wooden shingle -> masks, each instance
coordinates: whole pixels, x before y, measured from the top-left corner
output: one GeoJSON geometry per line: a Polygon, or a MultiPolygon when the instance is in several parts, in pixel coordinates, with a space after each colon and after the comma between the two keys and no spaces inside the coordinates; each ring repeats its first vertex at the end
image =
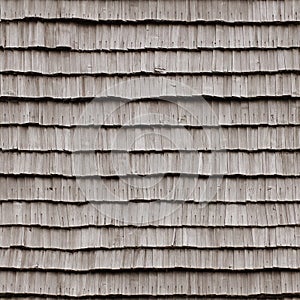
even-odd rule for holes
{"type": "Polygon", "coordinates": [[[299,210],[300,200],[299,75],[299,0],[222,1],[216,0],[111,1],[23,0],[2,1],[0,8],[1,55],[0,66],[0,228],[0,296],[27,299],[90,298],[223,299],[229,297],[243,299],[296,299],[299,294],[299,210]]]}

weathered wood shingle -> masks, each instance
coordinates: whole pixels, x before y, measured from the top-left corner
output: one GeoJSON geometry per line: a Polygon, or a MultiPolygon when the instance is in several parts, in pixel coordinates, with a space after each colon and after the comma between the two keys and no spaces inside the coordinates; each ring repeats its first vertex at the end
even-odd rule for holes
{"type": "Polygon", "coordinates": [[[0,298],[45,299],[88,299],[92,298],[179,299],[298,299],[300,292],[300,134],[300,101],[299,56],[300,2],[296,0],[204,0],[112,0],[23,0],[0,1],[0,298]]]}

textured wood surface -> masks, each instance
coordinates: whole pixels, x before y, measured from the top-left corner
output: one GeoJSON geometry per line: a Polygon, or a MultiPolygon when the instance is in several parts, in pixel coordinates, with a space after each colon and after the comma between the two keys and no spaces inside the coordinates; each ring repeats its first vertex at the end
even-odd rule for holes
{"type": "Polygon", "coordinates": [[[299,56],[300,4],[299,0],[204,0],[96,0],[0,0],[0,299],[173,299],[268,299],[294,300],[300,297],[300,61],[299,56]]]}

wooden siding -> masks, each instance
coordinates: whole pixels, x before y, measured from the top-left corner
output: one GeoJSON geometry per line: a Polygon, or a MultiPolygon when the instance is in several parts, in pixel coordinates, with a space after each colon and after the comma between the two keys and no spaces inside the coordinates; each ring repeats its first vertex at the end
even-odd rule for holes
{"type": "Polygon", "coordinates": [[[10,298],[35,299],[203,299],[266,299],[296,300],[300,294],[300,58],[300,2],[296,0],[204,0],[95,0],[0,0],[0,284],[0,300],[10,298]]]}

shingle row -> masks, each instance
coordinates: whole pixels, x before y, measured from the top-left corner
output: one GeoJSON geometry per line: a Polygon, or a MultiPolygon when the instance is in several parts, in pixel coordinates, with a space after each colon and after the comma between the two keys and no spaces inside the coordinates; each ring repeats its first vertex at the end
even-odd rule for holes
{"type": "Polygon", "coordinates": [[[197,150],[245,150],[249,151],[258,150],[295,150],[300,149],[300,127],[296,126],[258,127],[209,127],[205,128],[164,127],[155,126],[143,127],[127,127],[117,128],[91,127],[75,127],[69,128],[28,126],[15,126],[0,126],[0,149],[4,150],[37,151],[108,151],[112,150],[125,151],[173,151],[178,150],[182,151],[197,150]]]}
{"type": "Polygon", "coordinates": [[[3,34],[2,38],[0,42],[0,46],[6,48],[19,48],[38,47],[57,48],[62,47],[68,50],[72,49],[77,50],[114,50],[155,49],[159,48],[168,49],[174,49],[223,48],[229,49],[254,48],[272,48],[283,47],[287,48],[300,46],[300,38],[298,34],[300,25],[296,24],[288,24],[264,25],[260,24],[250,25],[218,25],[220,24],[209,25],[140,24],[123,25],[113,24],[100,24],[96,25],[80,24],[64,22],[51,22],[45,23],[38,21],[17,21],[13,22],[0,22],[0,30],[3,34]]]}
{"type": "Polygon", "coordinates": [[[81,177],[88,176],[114,176],[143,175],[147,176],[157,174],[163,176],[163,174],[188,174],[209,176],[218,175],[234,175],[238,174],[254,176],[259,175],[300,176],[300,152],[291,152],[287,151],[275,152],[229,152],[223,151],[203,152],[180,152],[146,153],[110,152],[101,152],[66,153],[14,152],[0,152],[0,174],[9,174],[56,175],[81,177]]]}
{"type": "Polygon", "coordinates": [[[109,270],[156,269],[174,269],[185,268],[203,270],[233,270],[238,271],[242,270],[279,269],[298,269],[300,261],[300,250],[283,248],[261,250],[257,249],[235,250],[228,250],[180,249],[158,249],[142,248],[140,249],[100,250],[90,251],[80,251],[68,252],[56,250],[0,249],[0,268],[6,268],[17,269],[19,268],[32,270],[36,269],[49,271],[56,270],[74,272],[97,271],[111,269],[109,270]]]}
{"type": "Polygon", "coordinates": [[[295,125],[300,124],[300,99],[274,99],[270,98],[258,100],[251,100],[242,99],[241,101],[220,99],[209,99],[202,97],[195,97],[194,99],[187,97],[179,97],[178,99],[131,101],[101,98],[101,101],[79,102],[63,102],[27,100],[20,99],[19,101],[0,101],[0,124],[17,124],[36,123],[42,125],[58,125],[66,127],[77,125],[87,125],[110,126],[148,125],[201,126],[210,125],[214,126],[223,125],[286,125],[291,124],[295,125]]]}
{"type": "Polygon", "coordinates": [[[143,226],[168,226],[179,227],[184,226],[207,227],[236,226],[255,226],[259,227],[280,226],[287,225],[294,226],[300,224],[300,217],[298,213],[300,209],[300,203],[249,203],[245,204],[241,202],[234,204],[208,202],[197,203],[179,203],[170,200],[168,203],[159,201],[139,203],[103,203],[99,202],[87,203],[79,206],[63,203],[56,204],[47,202],[4,202],[0,203],[0,207],[1,225],[14,225],[58,227],[71,229],[73,228],[95,226],[99,227],[104,226],[122,226],[126,225],[143,226]]]}
{"type": "Polygon", "coordinates": [[[96,248],[110,248],[108,249],[134,247],[138,248],[143,247],[159,248],[178,247],[211,248],[239,248],[243,249],[248,248],[300,247],[300,226],[266,227],[267,228],[249,227],[200,228],[196,227],[164,228],[142,227],[105,227],[97,228],[93,227],[67,230],[69,229],[46,228],[17,226],[1,227],[0,247],[7,247],[46,248],[66,250],[87,249],[96,250],[96,248]]]}
{"type": "Polygon", "coordinates": [[[0,176],[0,185],[7,188],[0,189],[0,199],[4,201],[10,200],[35,201],[39,200],[46,201],[61,201],[69,203],[80,204],[90,201],[121,201],[138,200],[159,200],[190,200],[207,203],[207,201],[212,202],[266,202],[264,201],[296,202],[300,202],[300,178],[268,177],[260,177],[254,178],[246,177],[216,178],[212,177],[208,178],[188,177],[184,176],[176,177],[171,176],[157,177],[154,176],[138,177],[119,178],[77,179],[56,178],[49,175],[48,177],[31,177],[21,176],[17,177],[7,176],[0,176]]]}
{"type": "Polygon", "coordinates": [[[111,273],[69,274],[50,272],[20,272],[8,271],[0,273],[5,283],[0,286],[0,293],[24,294],[41,295],[62,295],[75,297],[82,296],[102,295],[102,297],[108,295],[132,295],[167,295],[215,295],[224,296],[229,293],[233,296],[273,295],[280,293],[292,295],[293,294],[297,295],[300,290],[299,284],[300,278],[299,272],[267,272],[243,273],[237,274],[230,272],[191,272],[188,274],[185,272],[137,272],[129,274],[123,272],[111,273]]]}
{"type": "Polygon", "coordinates": [[[90,0],[86,1],[50,0],[25,0],[21,2],[17,0],[4,2],[0,11],[0,18],[6,20],[26,18],[42,18],[46,21],[49,19],[76,19],[98,21],[141,21],[145,20],[162,21],[180,21],[184,22],[195,21],[202,21],[248,22],[254,22],[299,21],[299,14],[300,8],[297,0],[276,1],[278,0],[258,1],[236,1],[232,0],[224,2],[216,0],[208,0],[204,1],[190,0],[186,1],[180,0],[137,1],[127,0],[118,1],[100,0],[94,1],[90,0]]]}
{"type": "Polygon", "coordinates": [[[292,70],[298,71],[300,63],[299,58],[300,54],[298,49],[276,50],[257,50],[243,51],[217,50],[181,51],[161,51],[107,52],[80,52],[28,50],[24,51],[17,50],[1,50],[0,54],[3,58],[0,62],[0,72],[31,72],[54,75],[61,74],[122,74],[145,73],[154,74],[187,73],[215,73],[220,72],[231,73],[274,72],[292,70]]]}
{"type": "Polygon", "coordinates": [[[89,99],[97,97],[118,97],[128,99],[133,99],[161,97],[205,96],[203,95],[218,97],[266,97],[285,96],[300,97],[300,76],[293,72],[284,74],[279,73],[270,75],[230,75],[226,76],[220,75],[176,75],[154,76],[122,76],[118,77],[100,76],[61,76],[53,77],[49,76],[9,75],[0,75],[0,92],[2,97],[37,98],[41,98],[48,97],[56,99],[85,98],[89,99]]]}

